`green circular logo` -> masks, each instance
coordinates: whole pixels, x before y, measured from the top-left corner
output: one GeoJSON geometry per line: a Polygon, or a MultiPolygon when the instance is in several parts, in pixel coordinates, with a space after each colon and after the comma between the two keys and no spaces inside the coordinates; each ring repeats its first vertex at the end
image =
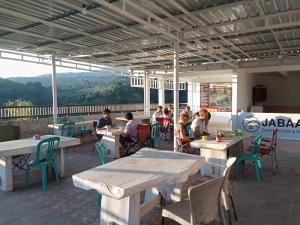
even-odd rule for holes
{"type": "Polygon", "coordinates": [[[243,125],[242,123],[244,130],[246,130],[248,132],[254,132],[258,131],[261,125],[260,121],[255,117],[247,117],[243,119],[243,125]]]}

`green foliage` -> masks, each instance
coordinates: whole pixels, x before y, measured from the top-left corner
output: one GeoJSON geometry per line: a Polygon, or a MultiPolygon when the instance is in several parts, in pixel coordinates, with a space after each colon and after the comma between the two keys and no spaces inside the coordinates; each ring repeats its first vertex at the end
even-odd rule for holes
{"type": "MultiPolygon", "coordinates": [[[[143,88],[135,88],[130,86],[130,81],[128,77],[112,76],[112,75],[97,73],[65,73],[63,74],[58,74],[57,77],[58,93],[57,93],[59,105],[77,104],[116,104],[143,103],[144,99],[144,93],[143,88]]],[[[44,75],[36,77],[24,77],[5,79],[0,79],[0,105],[4,105],[5,103],[18,101],[20,98],[23,101],[29,101],[34,105],[52,105],[51,80],[51,75],[44,75]]],[[[158,90],[150,90],[151,99],[151,103],[158,103],[158,90]]],[[[166,102],[173,102],[173,91],[166,91],[165,96],[166,102]]],[[[180,102],[187,102],[187,91],[180,91],[180,102]]]]}
{"type": "Polygon", "coordinates": [[[33,105],[31,101],[30,100],[18,99],[16,100],[9,100],[5,103],[3,104],[6,106],[31,106],[33,105]]]}

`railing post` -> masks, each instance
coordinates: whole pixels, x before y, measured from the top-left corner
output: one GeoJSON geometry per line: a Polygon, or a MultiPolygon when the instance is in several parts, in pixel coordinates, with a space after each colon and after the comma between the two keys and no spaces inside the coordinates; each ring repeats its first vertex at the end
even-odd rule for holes
{"type": "Polygon", "coordinates": [[[70,105],[67,105],[67,116],[70,116],[70,105]]]}

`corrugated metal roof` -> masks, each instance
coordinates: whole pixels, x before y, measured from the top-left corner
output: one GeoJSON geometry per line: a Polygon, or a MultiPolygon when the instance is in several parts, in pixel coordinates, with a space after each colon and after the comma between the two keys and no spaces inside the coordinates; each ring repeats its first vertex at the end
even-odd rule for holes
{"type": "Polygon", "coordinates": [[[300,0],[294,0],[187,0],[114,0],[109,1],[101,0],[0,0],[0,48],[8,49],[41,54],[54,54],[58,57],[95,63],[141,69],[155,69],[168,67],[173,64],[173,43],[175,39],[180,40],[180,63],[186,65],[222,61],[232,66],[239,61],[246,59],[258,59],[275,57],[279,54],[284,55],[290,55],[300,49],[300,0]]]}

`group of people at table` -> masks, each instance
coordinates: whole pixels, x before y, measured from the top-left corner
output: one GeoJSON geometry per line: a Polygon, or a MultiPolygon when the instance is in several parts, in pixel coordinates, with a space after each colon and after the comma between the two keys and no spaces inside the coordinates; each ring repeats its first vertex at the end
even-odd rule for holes
{"type": "MultiPolygon", "coordinates": [[[[186,106],[184,110],[180,114],[178,122],[175,127],[174,124],[174,110],[172,105],[169,105],[168,108],[163,108],[162,106],[158,106],[156,110],[153,114],[151,118],[151,123],[157,123],[158,118],[165,118],[169,122],[168,126],[174,127],[178,134],[178,138],[180,139],[183,144],[188,143],[195,139],[197,139],[204,135],[208,135],[207,128],[208,123],[210,119],[211,115],[206,109],[202,109],[198,112],[193,115],[192,111],[191,111],[189,106],[186,106]]],[[[127,112],[125,115],[125,119],[128,121],[125,126],[124,133],[120,135],[120,144],[126,149],[129,145],[137,140],[138,130],[138,122],[134,118],[132,112],[127,112]]],[[[101,118],[98,120],[96,129],[99,130],[106,129],[113,126],[111,116],[111,112],[109,109],[105,109],[101,118]]]]}

